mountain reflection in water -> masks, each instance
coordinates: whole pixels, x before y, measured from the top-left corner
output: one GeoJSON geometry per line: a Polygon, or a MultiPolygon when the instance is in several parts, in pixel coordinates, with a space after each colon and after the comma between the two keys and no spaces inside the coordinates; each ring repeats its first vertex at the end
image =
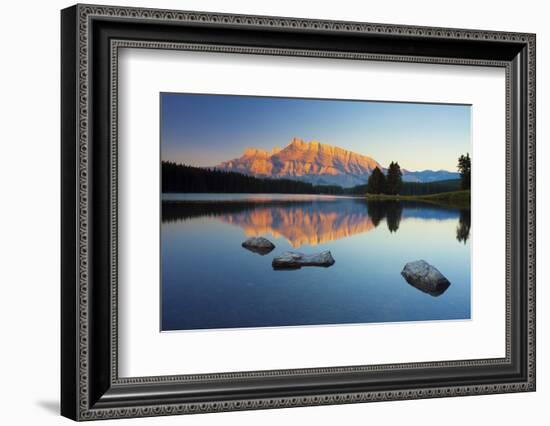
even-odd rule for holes
{"type": "Polygon", "coordinates": [[[361,198],[276,194],[163,194],[161,234],[162,301],[161,330],[223,329],[248,327],[380,323],[402,321],[453,320],[471,318],[470,217],[469,212],[425,203],[386,201],[367,201],[361,198]],[[416,287],[407,284],[400,272],[406,263],[422,258],[438,269],[452,284],[437,297],[431,297],[416,287]],[[296,251],[307,254],[330,251],[336,263],[329,268],[312,267],[289,271],[273,270],[272,259],[287,251],[296,251]],[[268,238],[276,247],[266,256],[260,256],[240,247],[244,241],[253,235],[268,238]]]}
{"type": "Polygon", "coordinates": [[[468,240],[470,231],[470,210],[458,210],[435,205],[408,201],[368,201],[358,198],[327,197],[326,199],[303,200],[293,199],[215,200],[166,200],[162,202],[162,222],[184,221],[204,217],[214,217],[222,222],[240,227],[248,237],[270,234],[275,238],[284,237],[294,249],[306,244],[313,246],[371,231],[385,222],[390,233],[398,232],[402,219],[441,220],[457,219],[456,239],[464,244],[468,240]]]}

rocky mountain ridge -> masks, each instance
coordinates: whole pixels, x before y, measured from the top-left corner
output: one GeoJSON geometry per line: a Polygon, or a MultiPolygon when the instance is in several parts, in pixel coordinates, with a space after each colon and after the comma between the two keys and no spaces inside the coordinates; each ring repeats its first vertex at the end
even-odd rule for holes
{"type": "MultiPolygon", "coordinates": [[[[297,179],[317,185],[338,185],[344,187],[350,187],[366,183],[373,170],[377,167],[385,172],[385,168],[373,158],[334,146],[314,141],[307,142],[294,136],[290,144],[283,148],[275,147],[271,151],[255,148],[246,148],[242,156],[216,165],[217,169],[237,172],[258,177],[297,179]]],[[[402,169],[404,181],[415,182],[430,182],[458,178],[458,173],[450,172],[442,170],[436,171],[429,170],[414,172],[402,169]]]]}

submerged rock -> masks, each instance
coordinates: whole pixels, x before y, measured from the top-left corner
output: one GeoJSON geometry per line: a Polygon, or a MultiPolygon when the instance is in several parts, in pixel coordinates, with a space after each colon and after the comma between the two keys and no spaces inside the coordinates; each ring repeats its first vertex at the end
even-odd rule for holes
{"type": "Polygon", "coordinates": [[[274,258],[272,262],[273,269],[298,269],[304,266],[319,266],[328,267],[333,265],[336,262],[329,251],[323,251],[323,252],[311,254],[306,254],[295,252],[286,252],[274,258]]]}
{"type": "Polygon", "coordinates": [[[417,260],[406,264],[401,273],[407,282],[416,288],[435,297],[444,293],[451,284],[445,276],[437,269],[423,260],[417,260]]]}
{"type": "Polygon", "coordinates": [[[272,251],[276,247],[273,243],[267,239],[263,237],[251,237],[242,243],[242,247],[243,247],[253,252],[263,255],[267,254],[272,251]]]}

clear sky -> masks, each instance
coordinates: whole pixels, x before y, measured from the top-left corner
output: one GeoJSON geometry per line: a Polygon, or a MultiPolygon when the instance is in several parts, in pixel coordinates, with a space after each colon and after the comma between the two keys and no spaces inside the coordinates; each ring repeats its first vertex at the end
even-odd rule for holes
{"type": "Polygon", "coordinates": [[[240,157],[247,146],[269,150],[276,146],[283,148],[296,136],[307,142],[314,140],[372,157],[385,167],[392,161],[398,161],[401,167],[413,171],[429,169],[456,171],[457,158],[462,154],[471,151],[471,107],[466,105],[428,104],[263,97],[161,93],[161,156],[163,160],[198,166],[214,166],[221,162],[240,157]]]}

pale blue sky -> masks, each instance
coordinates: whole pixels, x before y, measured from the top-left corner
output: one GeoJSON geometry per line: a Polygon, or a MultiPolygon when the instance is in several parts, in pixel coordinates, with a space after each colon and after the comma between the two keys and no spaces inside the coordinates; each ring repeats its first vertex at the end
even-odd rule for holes
{"type": "Polygon", "coordinates": [[[462,154],[471,151],[471,107],[466,105],[431,104],[262,97],[161,93],[161,159],[196,166],[213,166],[221,162],[241,156],[246,146],[270,150],[275,146],[284,147],[296,136],[306,141],[315,140],[372,157],[385,167],[392,161],[398,161],[403,168],[414,171],[427,169],[456,171],[457,158],[462,154]]]}

